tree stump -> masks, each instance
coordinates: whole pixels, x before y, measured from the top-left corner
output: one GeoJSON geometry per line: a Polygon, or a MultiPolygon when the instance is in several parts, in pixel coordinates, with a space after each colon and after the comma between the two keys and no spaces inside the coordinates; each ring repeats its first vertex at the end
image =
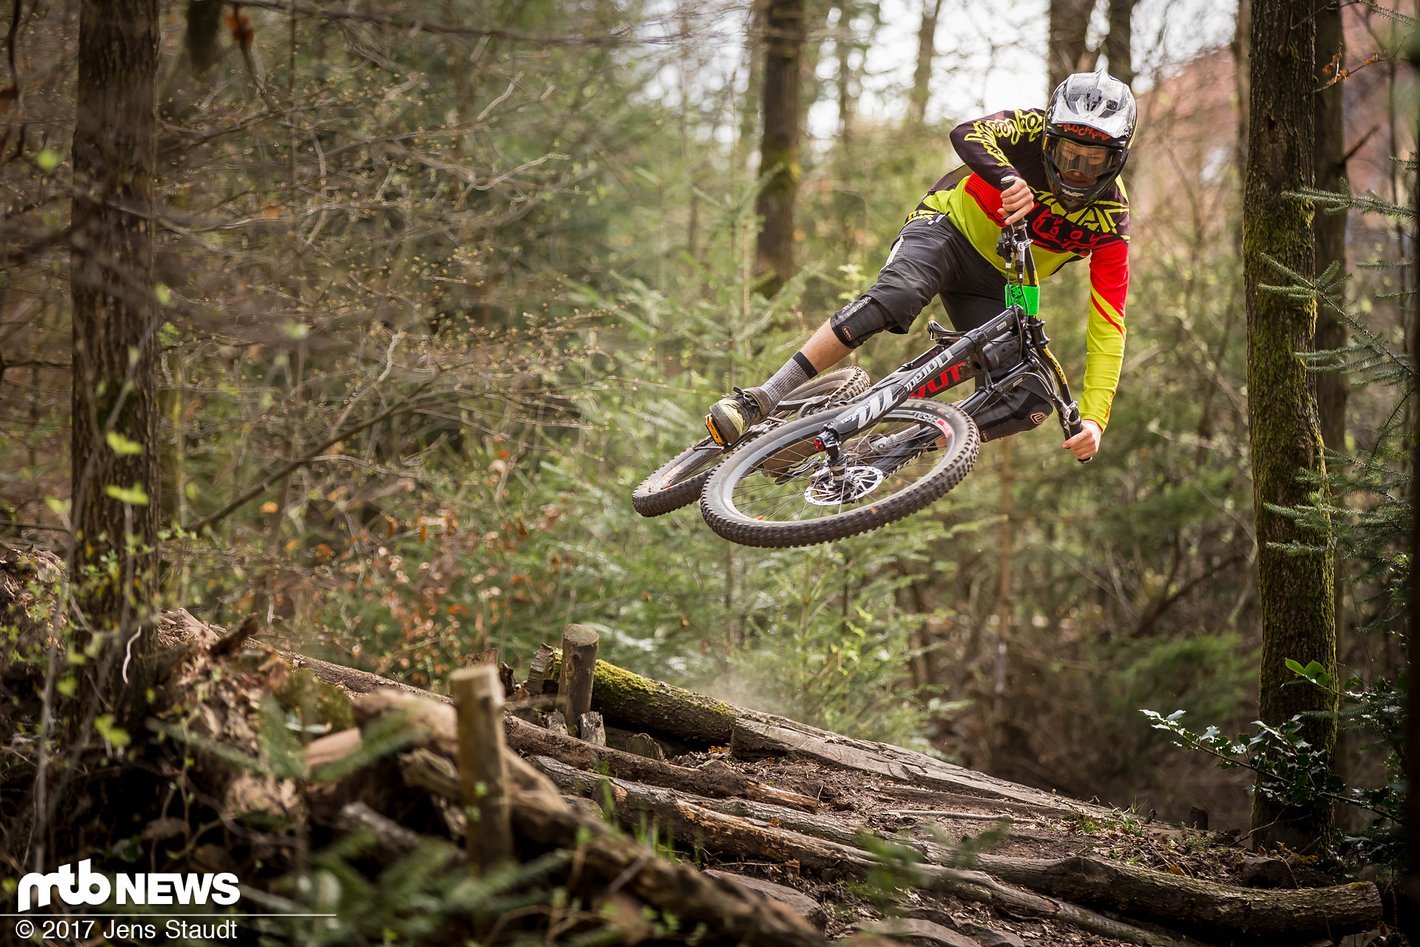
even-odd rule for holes
{"type": "Polygon", "coordinates": [[[452,675],[451,686],[457,714],[458,758],[462,801],[469,823],[467,838],[470,862],[476,872],[480,873],[513,856],[513,842],[507,784],[502,713],[503,690],[496,666],[480,665],[458,670],[452,675]]]}
{"type": "Polygon", "coordinates": [[[581,717],[591,709],[592,695],[599,637],[595,631],[585,625],[568,625],[563,634],[561,667],[558,690],[560,699],[564,704],[564,712],[569,725],[575,728],[572,735],[581,736],[581,717]]]}

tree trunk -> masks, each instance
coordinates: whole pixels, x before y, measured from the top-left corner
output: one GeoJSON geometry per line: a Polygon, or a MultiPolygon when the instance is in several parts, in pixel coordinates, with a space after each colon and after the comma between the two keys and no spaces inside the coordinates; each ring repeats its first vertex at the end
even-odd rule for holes
{"type": "Polygon", "coordinates": [[[760,175],[766,177],[756,202],[756,214],[761,220],[756,253],[756,275],[764,278],[765,293],[774,294],[794,275],[794,213],[800,176],[799,149],[802,90],[801,66],[806,39],[806,19],[805,0],[766,0],[766,21],[763,100],[764,121],[760,157],[760,175]]]}
{"type": "MultiPolygon", "coordinates": [[[[1308,279],[1315,272],[1311,206],[1283,195],[1311,185],[1314,179],[1312,85],[1315,27],[1308,11],[1284,0],[1254,0],[1251,30],[1251,131],[1246,172],[1243,254],[1249,330],[1248,381],[1249,434],[1259,555],[1259,599],[1263,626],[1258,715],[1267,725],[1282,725],[1295,715],[1322,712],[1304,719],[1304,736],[1330,769],[1336,737],[1335,702],[1317,687],[1288,685],[1297,681],[1285,661],[1318,662],[1332,674],[1337,673],[1332,551],[1329,530],[1309,531],[1272,508],[1306,504],[1311,487],[1300,479],[1304,473],[1324,474],[1321,440],[1309,376],[1297,353],[1311,348],[1316,321],[1316,302],[1263,289],[1282,278],[1271,260],[1308,279]],[[1303,544],[1317,551],[1299,552],[1278,548],[1283,544],[1303,544]]],[[[1253,800],[1253,844],[1284,843],[1297,850],[1308,849],[1331,834],[1335,820],[1330,802],[1320,799],[1293,806],[1282,806],[1257,792],[1253,800]]]]}
{"type": "Polygon", "coordinates": [[[745,57],[746,84],[744,97],[740,111],[736,151],[739,166],[747,166],[752,153],[753,143],[759,134],[760,126],[763,36],[765,17],[766,0],[751,0],[746,26],[745,57]]]}
{"type": "Polygon", "coordinates": [[[1108,32],[1104,44],[1104,48],[1110,74],[1129,85],[1133,85],[1135,74],[1132,59],[1132,15],[1136,0],[1109,0],[1108,11],[1108,32]]]}
{"type": "Polygon", "coordinates": [[[153,217],[159,17],[157,0],[86,0],[81,4],[75,132],[73,141],[74,185],[71,216],[72,369],[71,492],[74,541],[70,568],[78,617],[72,649],[82,653],[93,639],[104,642],[97,661],[78,667],[87,680],[81,694],[122,726],[132,727],[142,712],[146,687],[142,675],[154,642],[151,630],[157,586],[155,549],[158,537],[159,451],[155,389],[157,344],[153,302],[153,217]]]}
{"type": "Polygon", "coordinates": [[[852,24],[855,13],[855,4],[849,0],[845,0],[838,5],[839,18],[835,33],[836,73],[835,82],[838,116],[838,147],[845,150],[852,139],[853,127],[857,99],[858,81],[853,62],[853,52],[858,46],[852,24]]]}
{"type": "MultiPolygon", "coordinates": [[[[1315,125],[1315,185],[1318,189],[1335,192],[1341,189],[1346,175],[1344,130],[1343,85],[1339,82],[1326,83],[1335,78],[1335,69],[1345,64],[1340,0],[1314,0],[1316,28],[1316,67],[1313,87],[1327,86],[1314,94],[1312,101],[1315,125]]],[[[1343,373],[1332,371],[1315,375],[1319,421],[1323,442],[1331,450],[1345,450],[1345,425],[1347,398],[1347,382],[1343,373]]],[[[1333,263],[1340,263],[1342,274],[1346,269],[1346,239],[1347,213],[1343,212],[1317,212],[1314,224],[1317,269],[1322,272],[1333,263]]],[[[1317,350],[1338,349],[1346,345],[1348,335],[1345,322],[1332,307],[1322,305],[1318,311],[1316,337],[1317,350]]],[[[1344,301],[1344,288],[1337,288],[1339,293],[1344,301]]]]}
{"type": "MultiPolygon", "coordinates": [[[[1315,128],[1315,186],[1322,191],[1340,192],[1345,185],[1346,172],[1343,85],[1335,81],[1336,71],[1344,65],[1344,42],[1340,0],[1314,0],[1317,33],[1314,81],[1319,90],[1313,96],[1315,128]]],[[[1325,371],[1313,375],[1321,436],[1324,446],[1333,451],[1345,451],[1346,414],[1348,397],[1348,378],[1341,371],[1325,371]]],[[[1317,212],[1314,223],[1317,268],[1320,273],[1335,263],[1340,265],[1339,277],[1347,271],[1346,250],[1347,212],[1317,212]]],[[[1318,309],[1315,347],[1318,351],[1342,349],[1348,342],[1348,330],[1339,310],[1345,306],[1345,284],[1335,287],[1336,306],[1321,304],[1318,309]]],[[[1337,636],[1340,641],[1345,635],[1345,565],[1337,561],[1333,578],[1337,636]]]]}
{"type": "Polygon", "coordinates": [[[923,0],[921,20],[918,35],[917,57],[909,103],[909,123],[920,124],[924,123],[930,96],[930,84],[935,54],[935,37],[943,0],[923,0]]]}
{"type": "Polygon", "coordinates": [[[1239,104],[1238,115],[1237,164],[1238,168],[1246,168],[1250,126],[1251,94],[1250,90],[1251,70],[1251,57],[1250,42],[1252,11],[1251,0],[1237,0],[1237,22],[1233,45],[1237,98],[1239,104]]]}
{"type": "Polygon", "coordinates": [[[1049,11],[1048,96],[1069,75],[1080,70],[1086,55],[1086,40],[1089,23],[1095,6],[1095,0],[1050,0],[1049,11]]]}

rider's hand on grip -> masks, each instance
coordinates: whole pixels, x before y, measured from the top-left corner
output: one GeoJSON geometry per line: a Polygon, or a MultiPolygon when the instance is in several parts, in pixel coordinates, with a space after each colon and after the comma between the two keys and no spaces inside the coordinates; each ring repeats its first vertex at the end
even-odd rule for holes
{"type": "Polygon", "coordinates": [[[1080,464],[1089,463],[1098,450],[1101,430],[1095,421],[1081,421],[1077,415],[1064,424],[1067,439],[1063,445],[1064,449],[1071,450],[1080,464]]]}
{"type": "Polygon", "coordinates": [[[1005,225],[1015,225],[1027,215],[1035,204],[1033,193],[1024,180],[1015,176],[1009,176],[1002,181],[1006,186],[1001,192],[1002,203],[1001,211],[1005,225]]]}

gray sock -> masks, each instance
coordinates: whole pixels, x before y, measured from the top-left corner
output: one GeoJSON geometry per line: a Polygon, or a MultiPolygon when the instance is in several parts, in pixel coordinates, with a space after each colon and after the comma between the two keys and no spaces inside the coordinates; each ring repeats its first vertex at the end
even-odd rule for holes
{"type": "Polygon", "coordinates": [[[802,352],[797,352],[793,357],[759,388],[750,390],[760,402],[766,413],[774,409],[788,393],[818,373],[802,352]]]}

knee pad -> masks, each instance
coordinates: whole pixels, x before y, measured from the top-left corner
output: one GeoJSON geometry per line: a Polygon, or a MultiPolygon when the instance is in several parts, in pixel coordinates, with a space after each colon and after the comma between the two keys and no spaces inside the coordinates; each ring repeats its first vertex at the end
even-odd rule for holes
{"type": "Polygon", "coordinates": [[[864,295],[838,311],[830,320],[830,325],[835,335],[844,345],[854,349],[860,346],[870,337],[894,325],[886,309],[870,296],[864,295]]]}

